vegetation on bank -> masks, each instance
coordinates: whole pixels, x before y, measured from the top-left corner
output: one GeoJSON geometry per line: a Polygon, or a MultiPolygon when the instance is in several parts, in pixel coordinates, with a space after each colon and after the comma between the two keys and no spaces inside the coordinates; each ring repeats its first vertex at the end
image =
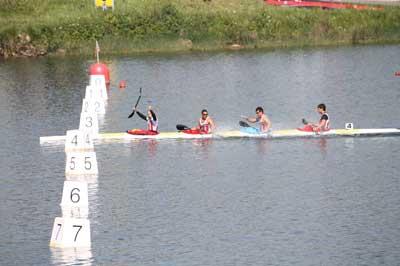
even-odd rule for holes
{"type": "Polygon", "coordinates": [[[115,11],[95,9],[93,0],[43,0],[39,1],[25,0],[0,0],[0,56],[34,56],[51,52],[75,54],[79,53],[88,54],[93,53],[93,44],[96,39],[100,42],[102,53],[126,53],[150,51],[211,50],[229,48],[300,46],[311,45],[370,43],[384,42],[400,42],[400,7],[386,7],[382,10],[328,10],[272,7],[259,0],[212,0],[208,1],[198,0],[115,0],[115,11]]]}

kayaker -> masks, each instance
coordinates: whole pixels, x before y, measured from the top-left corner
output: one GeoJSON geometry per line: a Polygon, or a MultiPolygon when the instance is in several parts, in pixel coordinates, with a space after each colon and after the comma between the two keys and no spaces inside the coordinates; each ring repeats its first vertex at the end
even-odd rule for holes
{"type": "Polygon", "coordinates": [[[266,133],[270,132],[271,128],[271,123],[269,119],[264,113],[264,112],[263,108],[259,106],[259,107],[256,108],[256,116],[254,117],[243,117],[249,122],[254,123],[258,123],[259,125],[259,129],[261,133],[266,133]]]}
{"type": "Polygon", "coordinates": [[[208,117],[208,111],[205,109],[204,108],[201,112],[201,116],[198,123],[198,126],[192,130],[197,130],[201,133],[199,134],[208,134],[212,133],[215,129],[215,124],[213,120],[209,115],[208,117]]]}
{"type": "Polygon", "coordinates": [[[330,125],[329,116],[327,112],[326,111],[326,105],[322,103],[317,106],[317,111],[321,116],[321,117],[318,123],[309,123],[303,119],[303,123],[307,125],[312,127],[312,131],[317,132],[330,130],[330,125]]]}
{"type": "Polygon", "coordinates": [[[157,131],[158,129],[158,121],[155,112],[153,111],[151,106],[148,107],[147,116],[135,109],[139,117],[146,121],[147,121],[147,130],[151,132],[158,133],[157,131]]]}

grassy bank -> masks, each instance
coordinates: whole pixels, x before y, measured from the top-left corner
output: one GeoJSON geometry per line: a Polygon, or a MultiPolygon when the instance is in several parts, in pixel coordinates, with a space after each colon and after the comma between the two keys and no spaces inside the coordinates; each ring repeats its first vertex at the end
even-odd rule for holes
{"type": "Polygon", "coordinates": [[[71,0],[67,1],[53,0],[32,1],[28,0],[0,0],[0,54],[7,56],[30,53],[41,53],[54,52],[74,54],[80,53],[89,54],[93,52],[93,43],[96,38],[101,43],[102,53],[128,53],[150,51],[211,50],[229,48],[256,47],[271,47],[315,45],[400,42],[400,7],[387,7],[383,10],[330,10],[283,8],[268,6],[259,0],[224,0],[205,2],[200,0],[116,0],[115,10],[105,12],[94,8],[93,0],[71,0]]]}

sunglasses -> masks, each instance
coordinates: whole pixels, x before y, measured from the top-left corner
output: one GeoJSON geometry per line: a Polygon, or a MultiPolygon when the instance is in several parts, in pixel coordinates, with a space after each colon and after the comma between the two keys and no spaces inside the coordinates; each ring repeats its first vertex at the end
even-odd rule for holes
{"type": "Polygon", "coordinates": [[[207,113],[202,113],[203,116],[207,116],[209,114],[207,113]]]}

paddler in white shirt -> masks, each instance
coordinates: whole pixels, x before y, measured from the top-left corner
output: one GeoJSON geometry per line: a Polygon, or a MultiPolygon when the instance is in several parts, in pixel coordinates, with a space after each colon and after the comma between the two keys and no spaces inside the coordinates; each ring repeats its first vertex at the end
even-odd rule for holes
{"type": "Polygon", "coordinates": [[[201,116],[199,120],[198,125],[195,129],[194,127],[193,130],[198,130],[200,134],[208,134],[212,133],[215,129],[215,124],[213,120],[209,115],[208,117],[208,111],[205,109],[204,108],[201,112],[201,116]]]}
{"type": "Polygon", "coordinates": [[[155,132],[156,133],[158,129],[158,121],[156,115],[151,106],[148,106],[147,115],[147,116],[142,113],[135,108],[136,112],[140,118],[141,118],[146,121],[147,121],[147,130],[151,132],[155,132]]]}
{"type": "Polygon", "coordinates": [[[269,119],[264,113],[264,112],[263,108],[259,106],[259,107],[256,108],[256,116],[254,117],[244,117],[248,122],[253,123],[258,123],[259,125],[259,129],[261,133],[266,133],[270,132],[271,128],[271,123],[269,119]]]}

